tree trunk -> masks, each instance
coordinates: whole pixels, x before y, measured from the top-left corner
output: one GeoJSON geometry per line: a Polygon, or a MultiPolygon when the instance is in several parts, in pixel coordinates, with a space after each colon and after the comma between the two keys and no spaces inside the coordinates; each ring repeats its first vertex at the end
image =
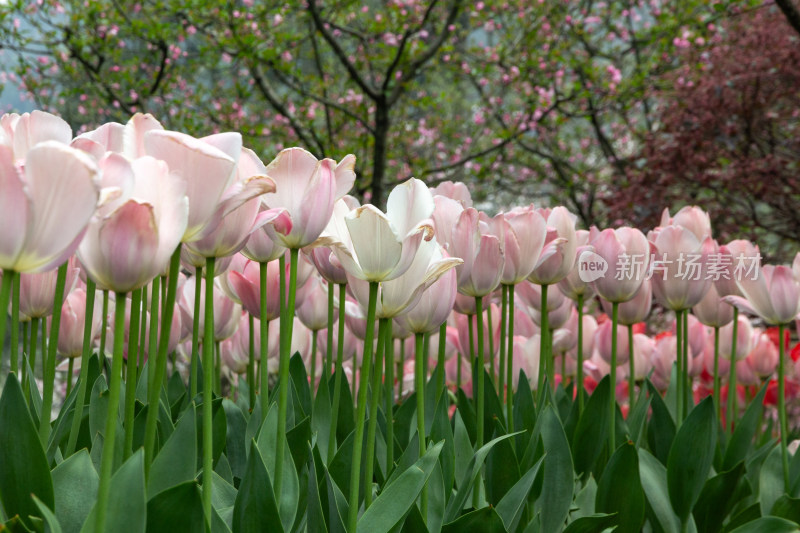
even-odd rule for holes
{"type": "Polygon", "coordinates": [[[386,166],[386,147],[388,134],[390,125],[389,114],[389,108],[384,98],[375,102],[376,106],[375,117],[372,179],[370,189],[372,195],[370,203],[380,208],[384,208],[384,181],[386,166]]]}

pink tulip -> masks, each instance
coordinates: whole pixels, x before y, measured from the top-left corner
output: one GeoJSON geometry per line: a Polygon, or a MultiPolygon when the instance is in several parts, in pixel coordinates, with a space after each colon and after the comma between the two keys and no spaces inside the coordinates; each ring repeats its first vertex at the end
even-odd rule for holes
{"type": "MultiPolygon", "coordinates": [[[[751,350],[754,336],[754,331],[750,321],[747,317],[739,316],[738,319],[737,333],[736,352],[735,357],[737,361],[745,358],[751,350]]],[[[730,359],[731,357],[733,332],[733,321],[720,329],[719,352],[721,358],[730,359]]]]}
{"type": "Polygon", "coordinates": [[[537,212],[532,205],[522,208],[515,208],[506,213],[495,218],[496,223],[504,226],[503,231],[491,231],[496,235],[503,235],[505,240],[504,247],[505,258],[503,272],[501,276],[501,284],[514,285],[526,279],[537,264],[543,247],[547,232],[547,224],[541,213],[537,212]]]}
{"type": "Polygon", "coordinates": [[[461,213],[452,232],[452,240],[449,244],[448,251],[452,256],[461,258],[465,262],[456,268],[459,292],[471,297],[483,297],[495,290],[499,284],[503,272],[504,262],[504,236],[488,234],[489,228],[482,228],[479,212],[473,208],[468,208],[461,213]]]}
{"type": "MultiPolygon", "coordinates": [[[[434,331],[445,321],[452,311],[457,292],[455,269],[448,269],[426,289],[422,292],[416,304],[395,318],[407,331],[415,333],[429,333],[434,331]]],[[[432,242],[435,247],[440,245],[432,242]]]]}
{"type": "Polygon", "coordinates": [[[719,255],[716,259],[719,266],[719,276],[715,276],[715,285],[720,297],[732,295],[737,296],[743,296],[736,282],[736,277],[749,276],[754,277],[760,261],[760,252],[757,246],[746,240],[735,240],[719,247],[719,255]]]}
{"type": "MultiPolygon", "coordinates": [[[[86,289],[81,287],[72,291],[68,294],[62,307],[58,344],[58,353],[65,357],[78,357],[82,354],[86,305],[86,289]]],[[[95,337],[100,327],[101,321],[101,312],[96,300],[95,309],[93,313],[91,327],[91,338],[95,337]]]]}
{"type": "Polygon", "coordinates": [[[538,333],[528,338],[515,335],[513,342],[512,367],[512,389],[517,390],[520,375],[520,371],[524,371],[530,385],[535,388],[538,383],[540,348],[540,339],[538,333]]]}
{"type": "MultiPolygon", "coordinates": [[[[610,364],[612,360],[612,324],[610,320],[606,320],[598,328],[595,333],[595,345],[598,353],[605,362],[610,364]]],[[[624,365],[629,360],[629,347],[627,331],[627,327],[619,325],[617,327],[617,335],[616,358],[618,365],[624,365]]]]}
{"type": "Polygon", "coordinates": [[[51,141],[66,145],[72,141],[72,130],[68,123],[56,115],[37,110],[32,112],[20,115],[15,113],[5,114],[0,118],[0,145],[4,146],[11,150],[13,163],[19,165],[23,164],[30,150],[40,143],[51,141]]]}
{"type": "Polygon", "coordinates": [[[701,242],[690,230],[680,226],[669,226],[651,231],[648,236],[654,256],[651,266],[653,274],[652,279],[654,296],[668,309],[678,311],[688,309],[699,303],[707,291],[711,283],[708,273],[709,256],[714,253],[714,243],[709,236],[701,242]]]}
{"type": "Polygon", "coordinates": [[[733,320],[733,308],[721,298],[717,290],[718,285],[715,283],[710,286],[708,291],[701,301],[692,308],[692,312],[697,319],[702,323],[710,327],[721,327],[729,323],[733,320]]]}
{"type": "MultiPolygon", "coordinates": [[[[214,300],[213,304],[214,310],[214,341],[220,341],[231,337],[239,326],[242,312],[241,306],[232,300],[222,291],[218,280],[215,280],[214,300]]],[[[193,324],[193,319],[195,303],[195,283],[192,279],[184,283],[178,298],[178,304],[183,324],[193,324]]],[[[200,309],[205,309],[205,279],[201,279],[200,309]]],[[[204,316],[202,312],[198,318],[199,337],[202,339],[204,335],[204,316]]]]}
{"type": "MultiPolygon", "coordinates": [[[[541,312],[541,295],[542,291],[539,285],[529,282],[522,282],[515,286],[515,295],[518,305],[522,305],[530,311],[541,312]]],[[[547,297],[547,308],[551,311],[561,306],[566,302],[566,298],[562,292],[555,290],[548,290],[547,297]]]]}
{"type": "MultiPolygon", "coordinates": [[[[593,353],[595,346],[595,334],[598,327],[597,321],[592,315],[584,314],[583,317],[583,349],[582,353],[586,356],[593,353]]],[[[576,341],[576,346],[567,352],[567,355],[572,358],[577,360],[577,338],[576,341]]],[[[577,331],[576,326],[574,331],[577,331]]]]}
{"type": "MultiPolygon", "coordinates": [[[[128,292],[143,286],[162,273],[185,231],[189,206],[184,191],[184,182],[174,177],[164,162],[148,157],[142,157],[129,164],[135,178],[133,188],[129,197],[122,197],[100,208],[90,222],[86,235],[78,250],[78,257],[90,276],[100,289],[122,292],[128,292]]],[[[104,172],[125,171],[126,162],[118,167],[106,168],[104,172]]]]}
{"type": "Polygon", "coordinates": [[[710,216],[698,206],[685,206],[676,213],[674,217],[670,217],[668,208],[663,211],[660,227],[673,226],[680,226],[686,228],[694,234],[697,240],[701,242],[712,235],[710,216]]]}
{"type": "MultiPolygon", "coordinates": [[[[32,318],[43,318],[51,315],[53,311],[54,299],[56,289],[57,269],[46,272],[27,274],[20,274],[20,293],[19,308],[21,315],[32,318]]],[[[64,300],[74,286],[78,278],[79,270],[74,259],[70,259],[66,278],[64,294],[64,300]]]]}
{"type": "MultiPolygon", "coordinates": [[[[649,376],[653,368],[652,354],[655,348],[655,344],[654,340],[644,334],[636,333],[633,338],[634,342],[634,363],[635,379],[640,382],[649,376]]],[[[629,374],[629,368],[626,367],[626,370],[629,374]]]]}
{"type": "MultiPolygon", "coordinates": [[[[472,321],[473,331],[473,348],[477,354],[477,319],[476,315],[465,315],[457,314],[456,319],[459,341],[459,345],[463,351],[464,357],[469,357],[470,353],[469,332],[469,321],[472,321]]],[[[490,332],[488,328],[488,321],[485,317],[483,321],[484,335],[484,354],[486,355],[487,363],[491,355],[489,348],[489,335],[492,335],[493,345],[496,353],[499,349],[499,339],[500,311],[498,306],[492,304],[484,311],[492,313],[492,320],[493,330],[490,332]]]]}
{"type": "Polygon", "coordinates": [[[800,312],[800,266],[800,252],[794,260],[794,270],[784,265],[775,266],[767,265],[759,268],[754,278],[750,276],[744,276],[735,280],[744,297],[736,296],[726,296],[725,300],[745,312],[759,316],[768,323],[774,325],[790,324],[800,312]]]}
{"type": "Polygon", "coordinates": [[[544,209],[538,210],[547,221],[547,234],[542,252],[536,267],[528,278],[532,282],[541,285],[551,285],[557,283],[566,277],[572,269],[575,263],[577,251],[577,237],[575,227],[576,217],[564,207],[558,207],[551,209],[544,209]]]}
{"type": "MultiPolygon", "coordinates": [[[[618,304],[618,323],[624,325],[632,325],[644,321],[648,316],[652,308],[652,285],[650,280],[645,279],[637,292],[631,300],[618,304]]],[[[612,311],[611,303],[603,299],[600,299],[604,312],[610,316],[612,311]]]]}
{"type": "Polygon", "coordinates": [[[88,223],[96,209],[99,198],[97,165],[83,152],[54,141],[46,141],[27,149],[27,156],[22,164],[15,163],[14,153],[9,146],[0,145],[0,229],[0,269],[22,272],[39,272],[51,270],[67,260],[75,251],[82,239],[88,223]]]}
{"type": "Polygon", "coordinates": [[[274,241],[288,248],[301,248],[314,242],[326,227],[332,214],[335,201],[345,195],[351,188],[355,179],[355,155],[348,155],[338,163],[330,159],[319,161],[309,152],[300,148],[289,148],[282,151],[266,168],[266,174],[276,182],[277,190],[262,197],[264,204],[272,208],[285,208],[291,221],[291,232],[285,235],[275,231],[270,234],[274,241]]]}
{"type": "Polygon", "coordinates": [[[748,386],[756,386],[760,384],[759,376],[757,375],[752,366],[751,361],[745,358],[737,361],[736,366],[736,382],[741,385],[748,386]]]}
{"type": "MultiPolygon", "coordinates": [[[[234,334],[220,344],[220,350],[223,363],[233,372],[237,374],[242,374],[246,372],[249,363],[250,351],[249,343],[250,339],[249,317],[246,313],[241,315],[238,326],[234,334]]],[[[255,350],[254,355],[257,360],[260,353],[260,333],[259,328],[255,325],[253,332],[255,350]]]]}
{"type": "MultiPolygon", "coordinates": [[[[198,269],[205,269],[207,265],[207,258],[191,251],[188,246],[182,246],[180,256],[182,265],[190,274],[195,275],[198,269]]],[[[230,255],[225,257],[216,257],[214,260],[214,276],[218,277],[227,272],[232,265],[233,259],[236,255],[230,255]]]]}
{"type": "MultiPolygon", "coordinates": [[[[362,353],[361,344],[357,338],[348,327],[345,327],[344,332],[343,360],[348,360],[354,357],[356,353],[362,353]]],[[[327,353],[327,329],[321,329],[318,334],[318,343],[321,353],[327,353]]],[[[339,345],[338,328],[338,324],[335,323],[333,331],[333,341],[332,351],[335,355],[339,345]]]]}
{"type": "MultiPolygon", "coordinates": [[[[579,296],[584,296],[584,301],[588,301],[594,293],[591,283],[588,283],[581,278],[580,267],[580,262],[576,261],[573,267],[565,278],[558,282],[558,288],[564,295],[577,302],[579,296]]],[[[593,226],[591,232],[586,230],[576,230],[576,237],[577,246],[576,253],[576,257],[580,257],[583,252],[593,250],[589,243],[600,232],[593,226]]]]}
{"type": "Polygon", "coordinates": [[[113,122],[106,123],[91,131],[81,134],[73,140],[72,146],[93,154],[98,160],[107,152],[118,153],[131,160],[147,155],[144,144],[144,135],[151,130],[160,130],[164,129],[158,120],[149,114],[135,113],[125,125],[113,122]]]}
{"type": "Polygon", "coordinates": [[[593,289],[602,298],[610,302],[622,303],[633,299],[641,286],[648,270],[649,260],[649,245],[647,239],[638,229],[627,227],[615,229],[606,229],[599,233],[591,243],[595,254],[601,257],[608,264],[608,270],[601,276],[592,282],[593,289]]]}
{"type": "Polygon", "coordinates": [[[755,374],[761,378],[766,378],[772,375],[775,371],[777,367],[779,359],[779,352],[778,348],[772,341],[768,335],[759,331],[752,350],[746,357],[755,374]]]}
{"type": "Polygon", "coordinates": [[[456,201],[462,204],[464,208],[472,207],[472,198],[468,187],[463,182],[444,181],[434,188],[432,190],[433,195],[439,195],[456,201]]]}
{"type": "MultiPolygon", "coordinates": [[[[559,306],[554,308],[548,307],[548,325],[549,329],[553,330],[561,328],[566,324],[575,308],[571,300],[565,298],[559,306]]],[[[530,310],[530,317],[537,326],[541,326],[541,321],[542,317],[541,312],[532,308],[530,310]]],[[[559,292],[557,291],[547,291],[550,292],[559,292]]]]}
{"type": "MultiPolygon", "coordinates": [[[[296,307],[296,313],[301,322],[309,329],[313,331],[318,331],[327,327],[328,317],[328,291],[333,289],[318,276],[311,276],[304,286],[297,291],[304,291],[303,301],[302,305],[296,307]]],[[[338,314],[338,308],[334,305],[334,322],[338,314]]]]}

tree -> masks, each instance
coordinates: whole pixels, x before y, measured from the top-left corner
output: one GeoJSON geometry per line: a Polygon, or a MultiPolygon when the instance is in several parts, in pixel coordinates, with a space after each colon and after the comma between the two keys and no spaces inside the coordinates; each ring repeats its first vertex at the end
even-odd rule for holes
{"type": "Polygon", "coordinates": [[[692,0],[664,4],[659,0],[611,2],[588,0],[565,2],[518,0],[451,0],[368,2],[310,0],[306,3],[145,0],[125,5],[115,0],[28,3],[18,0],[0,6],[0,47],[16,61],[15,79],[40,106],[60,113],[80,129],[109,120],[124,121],[134,111],[152,112],[169,127],[198,135],[230,129],[242,131],[246,142],[269,160],[283,146],[301,144],[319,156],[340,157],[351,151],[358,156],[357,194],[381,205],[388,185],[414,175],[434,184],[450,178],[470,182],[475,199],[499,207],[520,203],[520,198],[566,204],[587,224],[613,222],[619,217],[598,200],[614,182],[624,179],[643,139],[651,133],[658,118],[660,90],[683,57],[674,35],[709,36],[708,24],[729,17],[728,4],[692,0]]]}
{"type": "Polygon", "coordinates": [[[762,252],[785,260],[794,254],[800,237],[800,180],[797,175],[800,162],[800,139],[798,127],[800,112],[800,36],[776,6],[765,6],[728,19],[715,33],[710,46],[697,47],[687,42],[682,66],[669,75],[675,84],[660,97],[664,105],[658,129],[648,136],[636,165],[610,202],[612,207],[633,215],[633,221],[642,224],[652,223],[660,215],[656,200],[674,205],[698,203],[709,209],[718,237],[723,241],[736,237],[756,239],[762,246],[762,252]]]}

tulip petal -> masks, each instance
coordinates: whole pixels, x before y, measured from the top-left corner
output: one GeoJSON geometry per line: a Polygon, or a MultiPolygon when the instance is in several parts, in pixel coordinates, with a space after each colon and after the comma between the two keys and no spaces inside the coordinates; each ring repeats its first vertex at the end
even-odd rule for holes
{"type": "Polygon", "coordinates": [[[19,169],[14,165],[12,152],[10,147],[0,145],[0,198],[0,227],[3,231],[0,235],[0,269],[13,269],[24,244],[31,217],[30,200],[26,194],[23,180],[19,169]]]}
{"type": "Polygon", "coordinates": [[[23,115],[18,122],[14,134],[14,149],[15,157],[18,161],[26,158],[31,149],[41,142],[54,141],[63,144],[69,144],[72,139],[72,130],[68,123],[58,116],[45,112],[36,110],[28,115],[23,115]]]}
{"type": "Polygon", "coordinates": [[[431,217],[433,213],[435,205],[429,189],[421,180],[412,178],[393,188],[387,200],[387,216],[398,234],[404,235],[422,221],[431,217]]]}
{"type": "Polygon", "coordinates": [[[337,200],[343,197],[351,190],[356,178],[355,168],[356,158],[353,154],[347,154],[336,166],[335,172],[336,184],[335,197],[337,200]]]}
{"type": "Polygon", "coordinates": [[[96,208],[99,197],[96,185],[97,167],[87,154],[54,141],[47,141],[31,149],[26,160],[25,171],[32,211],[32,223],[29,227],[25,249],[18,259],[17,270],[30,272],[41,268],[63,253],[84,229],[96,208]]]}
{"type": "Polygon", "coordinates": [[[129,200],[104,221],[98,235],[98,243],[108,269],[112,285],[107,288],[119,292],[128,292],[145,284],[159,273],[159,269],[154,269],[152,259],[158,248],[158,231],[152,205],[139,203],[134,200],[129,200]]]}
{"type": "Polygon", "coordinates": [[[358,260],[360,267],[368,281],[384,281],[397,265],[403,254],[404,242],[401,243],[390,222],[384,214],[373,206],[368,204],[357,209],[346,216],[345,221],[353,241],[353,249],[358,260]]]}

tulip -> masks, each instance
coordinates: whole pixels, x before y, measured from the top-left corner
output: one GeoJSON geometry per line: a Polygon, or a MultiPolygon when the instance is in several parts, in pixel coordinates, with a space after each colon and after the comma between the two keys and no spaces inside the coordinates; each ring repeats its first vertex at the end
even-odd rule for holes
{"type": "Polygon", "coordinates": [[[289,148],[282,151],[266,168],[266,174],[274,180],[277,186],[276,190],[263,196],[264,205],[274,208],[285,208],[291,221],[291,232],[285,235],[278,232],[270,233],[273,240],[287,248],[302,248],[314,242],[327,226],[332,214],[335,201],[345,195],[351,188],[355,179],[355,155],[348,155],[338,163],[330,159],[319,161],[307,151],[300,148],[289,148]]]}
{"type": "Polygon", "coordinates": [[[113,122],[106,123],[91,131],[81,134],[73,140],[72,146],[94,155],[99,159],[107,152],[118,153],[131,160],[147,155],[144,144],[144,135],[151,130],[165,130],[159,121],[149,114],[135,113],[125,125],[113,122]]]}
{"type": "Polygon", "coordinates": [[[524,372],[526,377],[530,383],[535,385],[538,381],[540,348],[539,335],[536,334],[528,338],[517,336],[514,337],[512,356],[512,380],[510,384],[512,390],[517,390],[521,371],[524,372]]]}
{"type": "Polygon", "coordinates": [[[0,119],[0,145],[9,148],[13,156],[13,163],[19,165],[23,164],[30,150],[38,144],[53,141],[62,144],[69,144],[72,139],[72,130],[67,122],[55,115],[35,109],[33,112],[20,115],[15,113],[4,114],[0,119]]]}
{"type": "Polygon", "coordinates": [[[762,379],[767,378],[773,374],[778,364],[778,348],[766,333],[757,332],[753,348],[746,358],[756,375],[762,379]]]}
{"type": "Polygon", "coordinates": [[[604,260],[608,266],[607,272],[592,282],[593,288],[602,299],[618,304],[632,300],[640,288],[647,272],[649,261],[649,246],[646,237],[637,229],[626,227],[615,229],[606,229],[599,233],[591,243],[595,254],[604,260]]]}
{"type": "Polygon", "coordinates": [[[441,183],[431,190],[432,194],[445,197],[461,203],[464,208],[472,207],[472,201],[471,194],[467,186],[461,182],[448,181],[441,182],[441,183]]]}
{"type": "MultiPolygon", "coordinates": [[[[53,314],[54,296],[56,291],[57,273],[56,269],[46,272],[26,274],[19,274],[20,286],[19,310],[22,315],[31,318],[44,318],[53,314]]],[[[63,302],[72,290],[78,279],[79,270],[74,259],[70,259],[68,263],[63,302]]]]}
{"type": "Polygon", "coordinates": [[[668,208],[663,211],[660,227],[664,227],[672,225],[684,227],[693,233],[699,242],[712,235],[710,216],[698,206],[685,206],[676,213],[674,217],[670,217],[668,208]]]}
{"type": "MultiPolygon", "coordinates": [[[[58,352],[63,356],[69,358],[77,358],[82,354],[86,308],[86,288],[79,287],[69,293],[64,302],[61,315],[61,327],[58,342],[58,352]]],[[[95,338],[100,326],[100,318],[99,313],[92,313],[90,337],[95,338]]]]}

